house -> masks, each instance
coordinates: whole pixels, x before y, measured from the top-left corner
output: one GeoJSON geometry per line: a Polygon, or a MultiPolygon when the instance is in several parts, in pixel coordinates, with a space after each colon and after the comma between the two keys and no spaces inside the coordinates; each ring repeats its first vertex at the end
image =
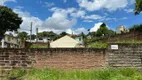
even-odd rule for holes
{"type": "Polygon", "coordinates": [[[128,32],[128,29],[124,26],[120,25],[122,26],[118,26],[116,29],[116,33],[119,34],[128,32]]]}
{"type": "Polygon", "coordinates": [[[65,36],[64,36],[58,39],[57,40],[50,43],[50,47],[53,48],[74,48],[81,47],[79,46],[80,42],[67,35],[65,36]]]}
{"type": "Polygon", "coordinates": [[[80,44],[81,45],[85,44],[84,43],[83,36],[79,35],[78,36],[74,36],[74,39],[78,41],[80,44]]]}
{"type": "Polygon", "coordinates": [[[3,48],[18,48],[20,43],[20,41],[18,37],[18,35],[13,32],[7,31],[4,36],[4,37],[1,41],[0,47],[3,48]]]}

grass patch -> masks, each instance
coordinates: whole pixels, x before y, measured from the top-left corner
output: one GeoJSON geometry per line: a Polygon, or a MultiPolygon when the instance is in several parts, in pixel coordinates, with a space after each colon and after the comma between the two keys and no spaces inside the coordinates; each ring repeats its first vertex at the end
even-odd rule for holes
{"type": "Polygon", "coordinates": [[[141,44],[142,42],[141,40],[119,40],[114,43],[122,43],[135,44],[141,44]]]}
{"type": "Polygon", "coordinates": [[[108,43],[105,43],[98,42],[88,45],[88,48],[107,48],[108,47],[108,43]]]}
{"type": "Polygon", "coordinates": [[[32,48],[48,48],[48,45],[41,45],[37,44],[33,44],[29,47],[32,48]]]}
{"type": "MultiPolygon", "coordinates": [[[[17,73],[13,75],[15,76],[19,76],[25,80],[142,80],[142,73],[141,73],[137,71],[135,70],[137,69],[127,68],[122,68],[120,69],[110,69],[94,70],[78,70],[66,71],[51,69],[53,70],[49,69],[41,69],[43,70],[34,69],[30,70],[27,74],[22,71],[14,72],[17,73]]],[[[19,79],[14,79],[17,80],[19,79]]]]}

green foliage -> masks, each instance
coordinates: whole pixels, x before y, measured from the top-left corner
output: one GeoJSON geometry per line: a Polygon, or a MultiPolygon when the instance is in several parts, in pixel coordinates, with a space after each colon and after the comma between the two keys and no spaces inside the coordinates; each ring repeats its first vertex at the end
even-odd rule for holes
{"type": "Polygon", "coordinates": [[[109,30],[107,27],[105,23],[103,23],[98,30],[97,29],[96,36],[99,37],[104,36],[108,34],[108,30],[109,30]]]}
{"type": "Polygon", "coordinates": [[[135,10],[134,11],[136,15],[140,13],[142,10],[142,0],[135,0],[136,4],[135,2],[135,10]]]}
{"type": "Polygon", "coordinates": [[[18,14],[17,14],[12,11],[13,10],[5,6],[0,6],[0,36],[4,36],[4,33],[9,30],[10,31],[17,31],[18,28],[20,28],[20,24],[22,23],[22,20],[19,16],[18,18],[18,14]]]}
{"type": "Polygon", "coordinates": [[[56,40],[58,37],[59,36],[55,33],[51,31],[50,32],[46,31],[42,32],[41,32],[37,34],[38,38],[51,38],[52,40],[56,40]]]}
{"type": "Polygon", "coordinates": [[[62,32],[61,34],[60,32],[60,37],[62,37],[69,34],[65,33],[67,32],[62,32]]]}
{"type": "Polygon", "coordinates": [[[94,42],[102,40],[111,36],[114,36],[116,33],[112,30],[108,29],[105,23],[104,22],[96,32],[89,32],[88,35],[92,37],[91,39],[87,40],[84,41],[89,41],[89,43],[92,42],[94,42]]]}
{"type": "Polygon", "coordinates": [[[140,25],[136,25],[132,26],[129,30],[131,31],[129,32],[136,31],[142,31],[142,24],[138,24],[140,25]]]}
{"type": "Polygon", "coordinates": [[[115,36],[117,34],[112,30],[108,30],[106,37],[107,35],[107,37],[111,36],[115,36]]]}
{"type": "MultiPolygon", "coordinates": [[[[37,70],[39,69],[33,69],[31,70],[26,74],[22,72],[22,74],[21,79],[23,78],[25,80],[142,80],[142,73],[139,72],[132,68],[121,68],[119,69],[109,69],[93,70],[71,70],[73,71],[69,70],[71,71],[67,70],[68,71],[63,70],[47,69],[37,70]]],[[[16,71],[16,76],[18,75],[16,71]]],[[[21,73],[19,73],[19,77],[21,74],[21,73]]]]}
{"type": "Polygon", "coordinates": [[[124,43],[133,44],[137,44],[142,43],[142,41],[140,40],[119,40],[113,43],[123,43],[126,44],[124,43]]]}
{"type": "Polygon", "coordinates": [[[48,45],[44,45],[36,44],[31,44],[30,48],[48,48],[48,45]]]}
{"type": "Polygon", "coordinates": [[[7,75],[10,77],[21,77],[25,75],[26,73],[27,72],[23,69],[16,69],[18,70],[13,70],[7,75]]]}
{"type": "Polygon", "coordinates": [[[26,71],[23,69],[13,69],[15,70],[7,71],[6,71],[2,73],[0,73],[0,80],[20,80],[26,75],[26,71]]]}
{"type": "Polygon", "coordinates": [[[20,39],[25,40],[28,38],[28,33],[26,32],[20,32],[18,35],[20,39]]]}
{"type": "Polygon", "coordinates": [[[94,43],[88,46],[88,48],[107,48],[108,46],[108,44],[107,43],[103,43],[97,42],[95,43],[94,43]]]}
{"type": "MultiPolygon", "coordinates": [[[[32,40],[35,40],[36,39],[36,35],[34,34],[32,34],[31,37],[32,40]]],[[[27,36],[30,37],[30,36],[31,35],[27,36]]]]}

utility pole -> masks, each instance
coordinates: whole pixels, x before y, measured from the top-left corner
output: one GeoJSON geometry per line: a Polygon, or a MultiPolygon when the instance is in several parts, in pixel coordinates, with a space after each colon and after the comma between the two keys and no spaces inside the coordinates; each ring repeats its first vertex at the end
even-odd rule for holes
{"type": "Polygon", "coordinates": [[[30,41],[31,43],[32,35],[32,23],[31,21],[30,30],[30,41]]]}
{"type": "Polygon", "coordinates": [[[38,28],[36,28],[36,43],[38,40],[38,28]]]}

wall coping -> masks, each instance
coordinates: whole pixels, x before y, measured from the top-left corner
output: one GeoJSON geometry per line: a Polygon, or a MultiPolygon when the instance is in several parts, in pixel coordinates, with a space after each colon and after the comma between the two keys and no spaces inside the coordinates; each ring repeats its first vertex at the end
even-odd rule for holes
{"type": "Polygon", "coordinates": [[[109,45],[117,44],[120,45],[142,45],[142,43],[109,43],[109,45]]]}
{"type": "Polygon", "coordinates": [[[55,51],[60,50],[106,50],[106,48],[0,48],[0,50],[26,50],[24,51],[31,50],[43,50],[47,51],[47,50],[51,51],[52,50],[57,50],[55,51]]]}

